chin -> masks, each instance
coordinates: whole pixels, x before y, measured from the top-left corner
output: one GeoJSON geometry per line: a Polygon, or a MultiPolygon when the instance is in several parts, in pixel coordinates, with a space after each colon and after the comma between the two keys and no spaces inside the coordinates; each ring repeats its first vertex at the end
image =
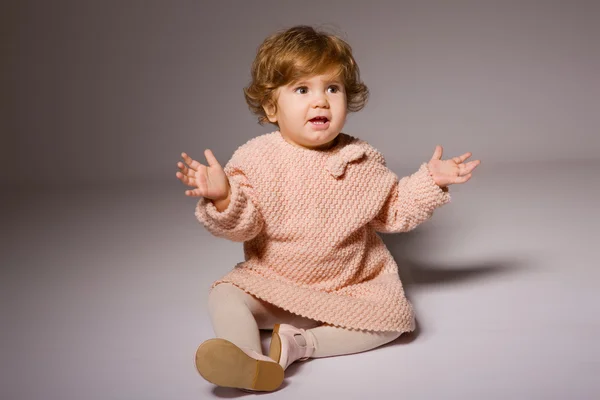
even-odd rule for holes
{"type": "Polygon", "coordinates": [[[335,135],[335,136],[327,138],[328,139],[316,140],[311,142],[307,142],[306,145],[306,146],[311,147],[320,147],[325,146],[329,144],[334,140],[335,140],[338,135],[335,135]]]}

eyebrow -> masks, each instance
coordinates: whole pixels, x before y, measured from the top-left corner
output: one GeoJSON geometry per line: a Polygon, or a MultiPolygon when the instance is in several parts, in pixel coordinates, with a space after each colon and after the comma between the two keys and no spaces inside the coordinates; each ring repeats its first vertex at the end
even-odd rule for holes
{"type": "MultiPolygon", "coordinates": [[[[326,80],[325,83],[327,83],[332,84],[330,83],[342,84],[342,81],[338,78],[331,78],[333,79],[326,80]]],[[[291,86],[304,85],[308,84],[308,82],[304,80],[300,80],[302,81],[292,82],[290,84],[291,86]]]]}

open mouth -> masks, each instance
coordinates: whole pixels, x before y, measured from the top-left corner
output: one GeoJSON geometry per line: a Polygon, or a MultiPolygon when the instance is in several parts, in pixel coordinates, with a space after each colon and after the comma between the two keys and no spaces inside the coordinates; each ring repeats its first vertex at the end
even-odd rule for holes
{"type": "Polygon", "coordinates": [[[319,125],[325,124],[330,121],[325,117],[317,117],[310,120],[310,122],[314,124],[319,125]]]}

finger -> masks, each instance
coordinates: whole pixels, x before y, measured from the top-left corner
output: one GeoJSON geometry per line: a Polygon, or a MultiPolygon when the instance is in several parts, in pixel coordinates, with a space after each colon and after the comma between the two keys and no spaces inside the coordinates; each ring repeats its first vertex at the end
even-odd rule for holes
{"type": "Polygon", "coordinates": [[[466,153],[460,156],[453,157],[452,160],[453,161],[457,164],[460,164],[469,157],[470,157],[471,154],[470,153],[466,153]]]}
{"type": "Polygon", "coordinates": [[[191,177],[191,171],[186,165],[181,162],[179,162],[178,161],[177,166],[182,174],[185,175],[190,175],[191,177]]]}
{"type": "Polygon", "coordinates": [[[443,152],[443,150],[442,146],[438,145],[437,145],[434,152],[433,157],[432,155],[432,160],[440,160],[442,156],[443,152]]]}
{"type": "Polygon", "coordinates": [[[199,165],[199,166],[198,170],[196,170],[189,168],[184,164],[180,162],[176,165],[179,167],[181,173],[191,178],[195,178],[198,174],[199,172],[203,172],[203,169],[206,168],[204,165],[199,165]]]}
{"type": "Polygon", "coordinates": [[[220,166],[220,165],[216,158],[210,149],[206,149],[204,153],[208,163],[210,167],[220,166]]]}
{"type": "Polygon", "coordinates": [[[186,163],[191,162],[192,160],[192,159],[187,153],[183,152],[182,151],[181,156],[186,163]]]}
{"type": "Polygon", "coordinates": [[[454,159],[458,159],[457,163],[461,163],[463,162],[470,157],[471,157],[472,153],[471,152],[467,152],[460,156],[454,158],[454,159]]]}
{"type": "Polygon", "coordinates": [[[202,165],[202,164],[195,160],[194,160],[185,153],[182,153],[182,157],[187,165],[194,170],[195,170],[199,169],[202,165]]]}
{"type": "Polygon", "coordinates": [[[194,178],[190,178],[184,175],[180,172],[177,172],[176,175],[177,178],[183,183],[187,185],[192,187],[196,187],[195,182],[193,179],[194,178]]]}
{"type": "Polygon", "coordinates": [[[196,187],[196,181],[193,177],[189,177],[185,175],[180,172],[177,172],[175,176],[179,179],[185,184],[192,187],[196,187]]]}
{"type": "Polygon", "coordinates": [[[196,189],[191,190],[187,190],[185,191],[185,195],[191,197],[199,197],[203,196],[201,190],[196,188],[196,189]]]}
{"type": "Polygon", "coordinates": [[[465,164],[461,164],[459,165],[460,171],[460,175],[466,175],[466,174],[471,172],[480,164],[480,160],[475,160],[469,162],[465,164]]]}
{"type": "Polygon", "coordinates": [[[476,160],[469,162],[466,164],[465,164],[467,167],[467,172],[471,172],[472,171],[481,163],[480,160],[476,160]]]}
{"type": "Polygon", "coordinates": [[[458,184],[464,183],[468,181],[471,177],[473,175],[469,173],[469,174],[462,176],[456,178],[453,183],[458,184]]]}

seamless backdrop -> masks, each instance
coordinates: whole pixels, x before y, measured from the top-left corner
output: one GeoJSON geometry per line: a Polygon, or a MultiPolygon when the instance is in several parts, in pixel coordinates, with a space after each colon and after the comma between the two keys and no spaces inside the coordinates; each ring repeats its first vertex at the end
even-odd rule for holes
{"type": "Polygon", "coordinates": [[[383,152],[392,166],[413,168],[432,155],[436,143],[442,144],[449,156],[470,150],[488,165],[538,161],[596,159],[600,151],[600,100],[599,2],[593,1],[355,1],[129,1],[5,1],[2,6],[2,133],[0,181],[20,185],[67,185],[98,182],[165,181],[173,179],[175,162],[182,150],[203,160],[203,148],[212,148],[221,163],[225,163],[237,147],[252,137],[276,129],[271,125],[259,126],[245,104],[241,88],[248,83],[250,65],[258,45],[271,32],[297,24],[309,24],[341,34],[352,45],[364,80],[372,92],[367,108],[349,118],[345,131],[370,141],[383,152]]]}
{"type": "Polygon", "coordinates": [[[482,162],[467,185],[451,186],[452,202],[411,233],[382,236],[399,266],[401,278],[417,313],[417,331],[381,349],[354,355],[313,360],[289,367],[282,390],[268,395],[269,399],[438,399],[595,400],[600,398],[600,326],[597,309],[600,302],[598,256],[600,144],[600,1],[485,0],[317,1],[159,1],[18,0],[0,2],[0,390],[1,400],[142,400],[236,398],[248,394],[213,386],[202,379],[194,368],[193,355],[199,343],[214,336],[207,311],[209,285],[244,259],[242,245],[211,236],[193,217],[195,199],[185,198],[183,185],[174,177],[182,150],[203,162],[203,150],[210,147],[222,164],[248,139],[275,129],[258,125],[242,98],[256,48],[269,33],[298,24],[314,25],[341,35],[350,43],[372,97],[363,111],[349,116],[345,132],[368,141],[383,153],[391,170],[404,177],[432,156],[436,143],[444,146],[446,158],[470,151],[482,162]]]}

